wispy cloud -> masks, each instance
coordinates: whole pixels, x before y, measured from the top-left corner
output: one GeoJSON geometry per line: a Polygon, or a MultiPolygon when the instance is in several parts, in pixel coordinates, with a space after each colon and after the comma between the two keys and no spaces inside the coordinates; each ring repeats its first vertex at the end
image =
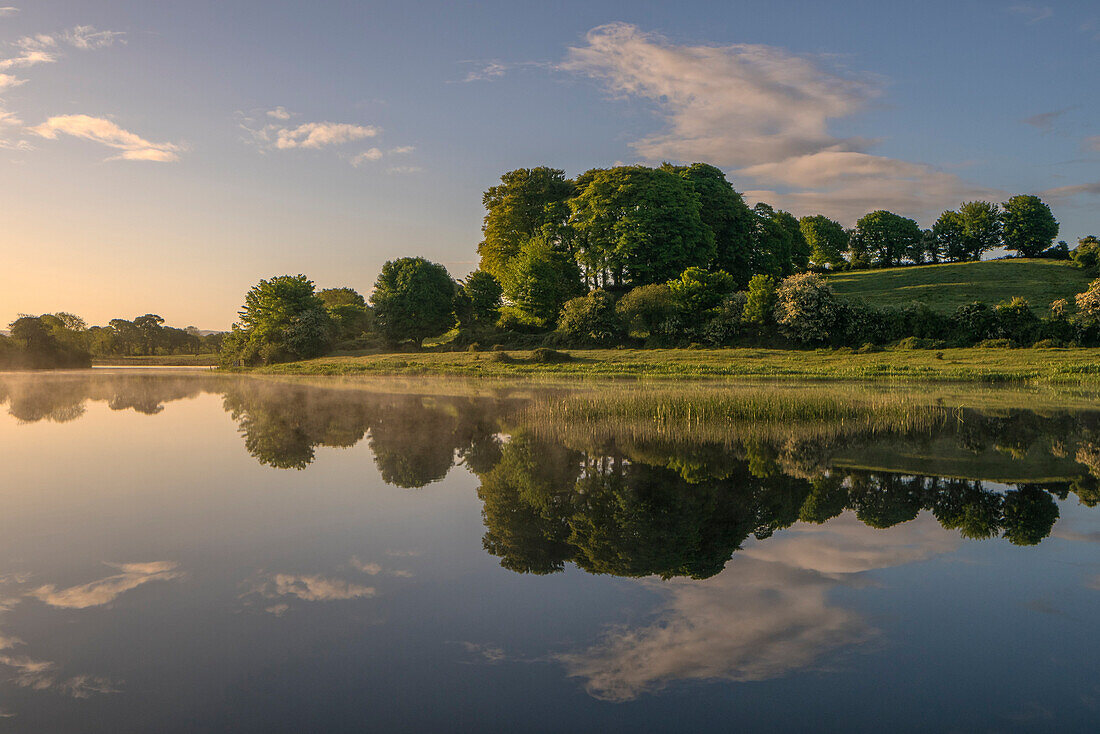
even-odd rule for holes
{"type": "Polygon", "coordinates": [[[1047,19],[1053,16],[1054,12],[1053,8],[1046,6],[1041,6],[1029,4],[1015,4],[1008,7],[1007,11],[1024,19],[1027,24],[1034,24],[1047,19]]]}
{"type": "Polygon", "coordinates": [[[43,34],[32,36],[25,36],[10,44],[18,50],[15,55],[0,59],[0,71],[5,71],[16,68],[26,68],[44,63],[54,63],[57,59],[57,41],[53,36],[43,34]]]}
{"type": "Polygon", "coordinates": [[[1041,192],[1041,197],[1059,201],[1083,195],[1090,196],[1100,196],[1100,181],[1095,182],[1057,187],[1045,190],[1041,192]]]}
{"type": "Polygon", "coordinates": [[[125,33],[118,31],[99,31],[89,25],[75,27],[63,33],[62,37],[65,42],[76,48],[84,50],[92,50],[110,46],[124,37],[125,33]]]}
{"type": "Polygon", "coordinates": [[[463,80],[464,82],[491,81],[503,77],[507,72],[510,66],[496,59],[490,61],[467,61],[462,63],[477,64],[477,68],[472,70],[467,73],[463,80]]]}
{"type": "Polygon", "coordinates": [[[410,146],[398,146],[390,149],[388,152],[395,155],[406,154],[412,153],[416,150],[415,146],[408,145],[410,146]]]}
{"type": "Polygon", "coordinates": [[[24,84],[26,80],[18,78],[13,75],[0,73],[0,93],[1,93],[8,89],[24,84]]]}
{"type": "Polygon", "coordinates": [[[42,124],[29,128],[30,132],[41,137],[53,140],[62,134],[92,141],[120,151],[121,153],[106,160],[121,160],[163,162],[173,162],[179,160],[178,152],[182,149],[178,144],[152,142],[122,128],[111,120],[84,115],[63,115],[50,118],[42,124]]]}
{"type": "Polygon", "coordinates": [[[383,156],[383,152],[378,147],[373,147],[355,156],[351,160],[351,164],[357,167],[366,163],[380,160],[383,156]]]}
{"type": "Polygon", "coordinates": [[[1056,121],[1072,108],[1067,107],[1059,110],[1051,111],[1037,114],[1023,119],[1023,123],[1034,127],[1044,131],[1049,131],[1056,121]]]}
{"type": "Polygon", "coordinates": [[[4,6],[0,8],[0,18],[13,16],[20,12],[18,8],[10,6],[4,6]]]}
{"type": "Polygon", "coordinates": [[[295,598],[305,601],[318,602],[356,599],[374,597],[377,592],[374,587],[366,586],[342,579],[313,574],[296,574],[276,573],[261,577],[253,584],[249,593],[256,594],[266,599],[295,598]]]}
{"type": "Polygon", "coordinates": [[[875,141],[858,137],[837,137],[829,131],[829,122],[856,114],[881,92],[882,81],[873,75],[849,73],[822,57],[800,56],[781,48],[755,44],[711,45],[677,45],[660,36],[620,22],[595,28],[586,35],[584,46],[570,48],[559,69],[597,79],[616,97],[649,100],[665,123],[665,129],[635,142],[632,147],[646,160],[709,161],[754,182],[758,190],[747,192],[799,213],[821,212],[848,222],[872,209],[896,207],[912,216],[930,216],[967,198],[996,194],[927,165],[878,156],[867,152],[875,141]]]}
{"type": "Polygon", "coordinates": [[[109,604],[123,593],[150,582],[176,579],[182,577],[183,573],[177,570],[178,564],[170,562],[105,564],[120,569],[121,573],[81,585],[60,589],[52,585],[45,585],[31,591],[28,595],[51,606],[69,609],[82,609],[109,604]]]}
{"type": "Polygon", "coordinates": [[[287,111],[285,107],[281,106],[277,106],[276,108],[267,111],[266,115],[272,118],[280,120],[289,120],[291,116],[291,113],[287,111]]]}
{"type": "Polygon", "coordinates": [[[421,172],[423,169],[418,166],[392,166],[386,169],[386,173],[402,175],[406,174],[413,174],[421,172]]]}

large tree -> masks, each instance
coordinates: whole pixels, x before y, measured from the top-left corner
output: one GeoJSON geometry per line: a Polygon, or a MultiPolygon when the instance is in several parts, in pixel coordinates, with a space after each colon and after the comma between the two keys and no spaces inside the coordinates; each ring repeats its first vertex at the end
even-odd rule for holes
{"type": "Polygon", "coordinates": [[[420,257],[406,257],[386,262],[375,284],[370,300],[374,308],[377,327],[386,338],[394,343],[411,340],[418,345],[426,338],[442,334],[454,324],[454,300],[457,286],[444,267],[420,257]]]}
{"type": "Polygon", "coordinates": [[[963,217],[958,211],[948,210],[942,213],[933,226],[931,231],[935,242],[935,246],[941,257],[948,262],[956,262],[968,259],[968,254],[965,224],[963,217]]]}
{"type": "Polygon", "coordinates": [[[715,256],[714,233],[702,222],[700,198],[689,182],[672,171],[641,166],[623,166],[610,169],[590,171],[577,178],[578,193],[570,202],[578,259],[585,271],[585,277],[590,285],[622,289],[663,281],[675,277],[688,266],[709,264],[715,256]]]}
{"type": "Polygon", "coordinates": [[[532,326],[547,328],[555,324],[562,307],[567,301],[583,293],[578,267],[570,257],[554,248],[543,239],[537,237],[525,243],[506,272],[502,284],[504,296],[510,305],[505,307],[505,312],[521,323],[532,326]]]}
{"type": "Polygon", "coordinates": [[[321,290],[318,295],[335,326],[337,338],[342,340],[358,338],[373,326],[373,314],[364,297],[354,289],[346,286],[321,290]]]}
{"type": "Polygon", "coordinates": [[[478,248],[482,269],[500,280],[512,259],[517,255],[523,242],[537,235],[543,235],[555,242],[565,241],[565,226],[569,216],[568,199],[572,196],[574,188],[573,182],[565,178],[564,171],[546,167],[516,169],[502,175],[500,184],[490,187],[483,196],[483,203],[486,209],[483,226],[484,239],[478,248]]]}
{"type": "MultiPolygon", "coordinates": [[[[732,275],[740,287],[745,287],[752,274],[752,249],[753,213],[719,168],[703,163],[695,163],[689,166],[672,166],[666,163],[664,168],[677,174],[690,183],[700,202],[700,215],[702,222],[713,233],[715,250],[711,266],[715,269],[724,271],[732,275]]],[[[698,263],[704,267],[708,263],[698,263]]]]}
{"type": "Polygon", "coordinates": [[[766,203],[760,202],[754,206],[752,268],[754,274],[765,274],[780,278],[805,269],[809,262],[810,249],[800,227],[798,220],[788,212],[775,209],[766,203]]]}
{"type": "Polygon", "coordinates": [[[915,221],[884,210],[877,210],[866,215],[857,222],[856,228],[859,236],[870,254],[873,265],[880,267],[890,267],[900,264],[902,260],[922,239],[922,231],[915,221]]]}
{"type": "Polygon", "coordinates": [[[1051,246],[1059,231],[1059,225],[1048,206],[1039,197],[1031,195],[1017,195],[1002,204],[1003,209],[1002,216],[1004,245],[1007,249],[1016,251],[1021,257],[1035,257],[1051,246]]]}
{"type": "Polygon", "coordinates": [[[979,260],[982,254],[1002,245],[1002,227],[999,208],[996,204],[982,201],[971,201],[961,205],[959,211],[964,226],[964,242],[967,259],[972,260],[979,260]]]}
{"type": "Polygon", "coordinates": [[[229,365],[268,363],[321,356],[331,348],[334,327],[322,301],[314,291],[314,283],[305,276],[300,274],[295,276],[285,275],[262,280],[247,293],[244,306],[239,313],[240,321],[225,339],[222,346],[222,362],[229,365]]]}

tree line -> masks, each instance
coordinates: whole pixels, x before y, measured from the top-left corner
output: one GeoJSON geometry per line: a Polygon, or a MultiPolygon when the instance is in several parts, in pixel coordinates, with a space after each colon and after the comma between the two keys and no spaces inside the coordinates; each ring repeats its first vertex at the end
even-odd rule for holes
{"type": "Polygon", "coordinates": [[[155,314],[145,314],[132,320],[112,319],[104,326],[90,326],[80,317],[65,311],[37,316],[22,315],[9,325],[10,336],[0,335],[0,369],[35,369],[88,367],[94,357],[213,354],[219,352],[224,334],[219,332],[204,334],[193,325],[182,329],[164,325],[164,318],[155,314]]]}
{"type": "Polygon", "coordinates": [[[318,291],[304,274],[263,280],[251,290],[221,356],[226,367],[317,357],[338,348],[353,350],[415,347],[458,326],[451,348],[629,345],[668,346],[749,344],[871,346],[908,338],[934,346],[1005,342],[1016,345],[1100,343],[1100,290],[1092,289],[1074,304],[1058,302],[1049,317],[1035,316],[1027,303],[972,304],[944,317],[924,307],[888,309],[839,301],[820,274],[841,270],[974,260],[1002,247],[1020,256],[1071,259],[1096,275],[1100,246],[1095,237],[1083,238],[1072,253],[1064,242],[1053,244],[1059,227],[1049,207],[1036,196],[1018,195],[1001,204],[974,201],[942,214],[931,228],[923,231],[915,221],[882,209],[868,213],[849,229],[821,214],[799,218],[761,202],[750,208],[718,168],[699,162],[688,166],[625,166],[591,170],[569,180],[562,170],[544,167],[510,171],[483,194],[485,213],[478,269],[456,282],[443,266],[415,256],[385,262],[368,300],[349,287],[318,291]]]}

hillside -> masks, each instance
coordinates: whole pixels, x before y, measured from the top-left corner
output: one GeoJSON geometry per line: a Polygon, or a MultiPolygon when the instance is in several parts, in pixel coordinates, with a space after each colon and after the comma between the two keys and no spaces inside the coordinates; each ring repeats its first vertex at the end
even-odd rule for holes
{"type": "Polygon", "coordinates": [[[875,306],[900,306],[916,301],[924,302],[936,310],[951,311],[960,305],[978,300],[994,304],[1019,296],[1026,298],[1037,313],[1045,315],[1052,301],[1065,297],[1073,307],[1073,296],[1087,288],[1090,279],[1084,272],[1065,261],[1029,259],[1010,259],[993,261],[929,265],[838,273],[827,278],[837,294],[845,298],[861,298],[875,306]]]}

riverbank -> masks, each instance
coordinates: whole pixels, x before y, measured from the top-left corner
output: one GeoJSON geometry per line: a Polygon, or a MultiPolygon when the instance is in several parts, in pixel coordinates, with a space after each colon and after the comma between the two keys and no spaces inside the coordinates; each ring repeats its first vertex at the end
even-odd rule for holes
{"type": "Polygon", "coordinates": [[[979,348],[930,350],[890,350],[862,353],[842,349],[796,350],[741,348],[737,349],[623,349],[565,350],[565,362],[529,351],[484,352],[431,352],[334,356],[257,368],[258,373],[297,375],[445,375],[501,377],[553,376],[568,377],[686,379],[747,378],[868,381],[1009,382],[1028,384],[1100,384],[1100,349],[1001,349],[979,348]]]}

